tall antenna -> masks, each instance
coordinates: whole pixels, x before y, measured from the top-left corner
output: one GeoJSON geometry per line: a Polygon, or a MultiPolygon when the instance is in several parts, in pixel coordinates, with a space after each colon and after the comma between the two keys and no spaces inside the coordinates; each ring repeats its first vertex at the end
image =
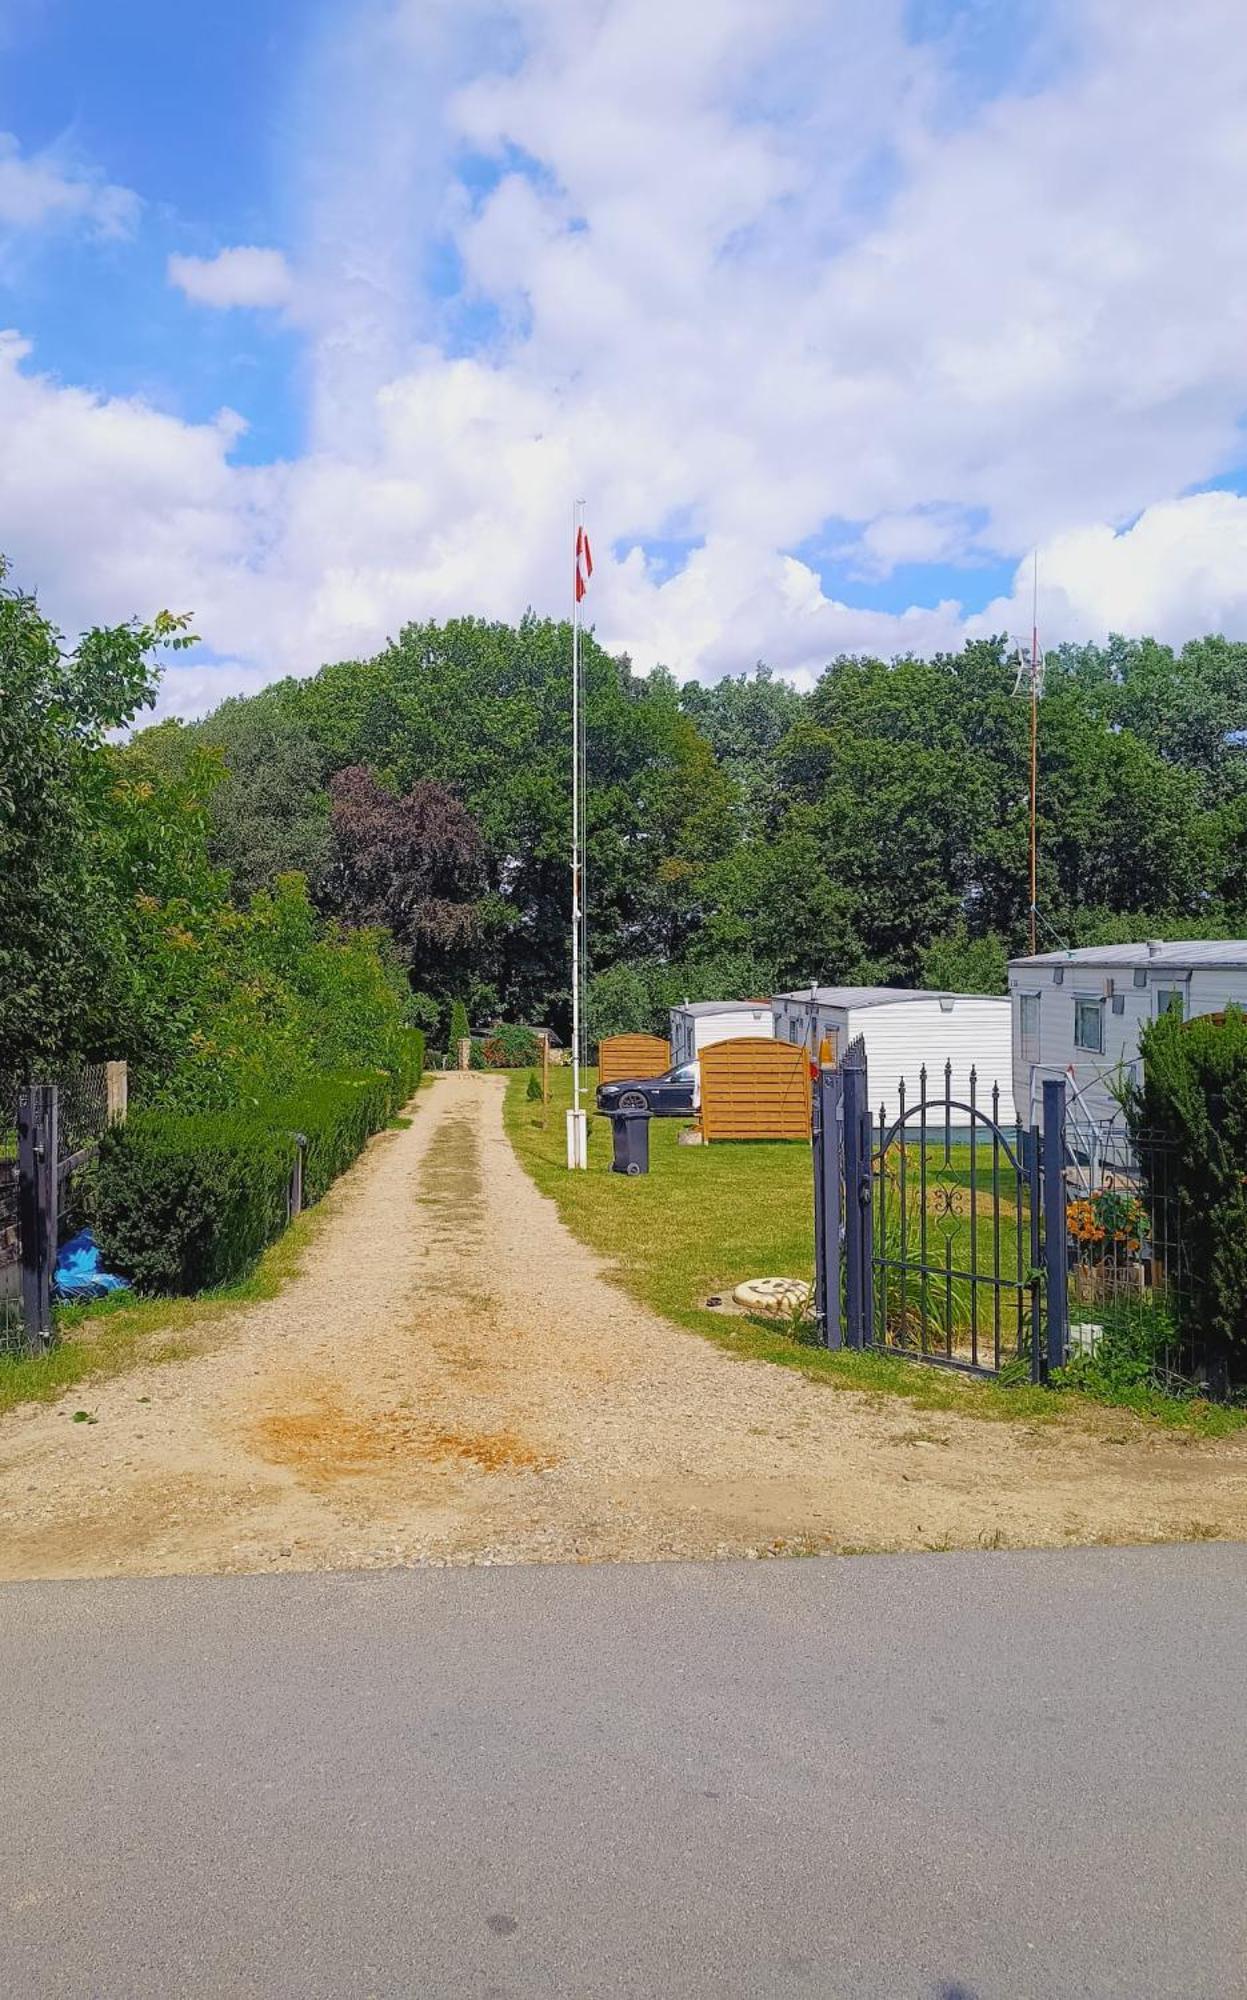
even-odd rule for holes
{"type": "Polygon", "coordinates": [[[1026,685],[1030,698],[1029,837],[1029,953],[1034,956],[1037,950],[1037,819],[1039,703],[1043,692],[1045,661],[1039,647],[1038,624],[1038,551],[1036,547],[1032,561],[1032,627],[1029,649],[1022,640],[1015,642],[1016,674],[1014,692],[1018,693],[1026,685]]]}

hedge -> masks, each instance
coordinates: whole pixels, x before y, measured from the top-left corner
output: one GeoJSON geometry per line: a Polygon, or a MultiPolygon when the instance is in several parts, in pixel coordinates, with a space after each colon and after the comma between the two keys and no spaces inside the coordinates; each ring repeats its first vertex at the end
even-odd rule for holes
{"type": "Polygon", "coordinates": [[[541,1039],[530,1030],[521,1026],[505,1025],[496,1028],[484,1042],[483,1053],[485,1065],[491,1068],[523,1068],[530,1067],[541,1060],[541,1039]]]}
{"type": "Polygon", "coordinates": [[[391,1072],[320,1078],[293,1095],[261,1103],[244,1113],[137,1112],[106,1135],[93,1176],[91,1220],[106,1265],[145,1292],[184,1293],[210,1289],[240,1277],[286,1226],[291,1176],[301,1135],[306,1141],[303,1188],[305,1203],[318,1200],[374,1134],[408,1101],[419,1081],[423,1055],[423,1035],[411,1030],[391,1072]]]}
{"type": "Polygon", "coordinates": [[[1163,1014],[1142,1033],[1143,1080],[1126,1094],[1128,1124],[1141,1162],[1145,1203],[1156,1212],[1177,1199],[1176,1232],[1182,1242],[1185,1266],[1176,1302],[1180,1335],[1191,1356],[1204,1359],[1213,1382],[1247,1381],[1247,1015],[1232,1006],[1223,1015],[1184,1020],[1175,1012],[1163,1014]]]}

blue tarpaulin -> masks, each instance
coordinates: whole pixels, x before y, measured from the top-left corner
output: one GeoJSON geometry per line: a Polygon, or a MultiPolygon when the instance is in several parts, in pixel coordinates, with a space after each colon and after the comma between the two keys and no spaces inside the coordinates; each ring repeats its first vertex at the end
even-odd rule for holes
{"type": "Polygon", "coordinates": [[[54,1290],[64,1300],[81,1301],[99,1298],[115,1290],[128,1288],[128,1281],[104,1271],[98,1247],[89,1229],[84,1229],[66,1242],[59,1251],[54,1277],[54,1290]]]}

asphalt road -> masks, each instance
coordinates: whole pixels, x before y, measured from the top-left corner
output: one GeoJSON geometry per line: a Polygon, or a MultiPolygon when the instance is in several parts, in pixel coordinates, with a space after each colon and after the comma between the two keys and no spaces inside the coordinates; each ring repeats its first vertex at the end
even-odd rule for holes
{"type": "Polygon", "coordinates": [[[1160,1550],[898,1557],[602,1568],[544,1568],[16,1585],[0,1589],[0,1984],[5,2000],[176,2000],[181,1996],[404,1996],[735,1996],[977,2000],[1165,1995],[1222,2000],[1247,1993],[1247,1548],[1204,1545],[1160,1550]]]}

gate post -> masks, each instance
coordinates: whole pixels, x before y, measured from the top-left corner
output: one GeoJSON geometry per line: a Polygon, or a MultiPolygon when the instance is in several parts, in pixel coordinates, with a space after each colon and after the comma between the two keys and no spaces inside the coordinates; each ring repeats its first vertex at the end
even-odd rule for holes
{"type": "Polygon", "coordinates": [[[815,1292],[816,1320],[823,1345],[836,1350],[844,1344],[841,1316],[841,1170],[840,1119],[843,1096],[842,1076],[835,1068],[821,1066],[814,1085],[812,1131],[814,1178],[815,1292]]]}
{"type": "Polygon", "coordinates": [[[846,1339],[849,1346],[860,1349],[870,1343],[871,1152],[866,1070],[846,1066],[843,1070],[843,1091],[846,1339]]]}
{"type": "Polygon", "coordinates": [[[50,1344],[52,1329],[51,1292],[57,1245],[57,1091],[54,1085],[26,1084],[19,1092],[18,1116],[19,1220],[22,1307],[27,1344],[34,1353],[50,1344]]]}
{"type": "Polygon", "coordinates": [[[1065,1170],[1066,1148],[1066,1087],[1064,1079],[1046,1079],[1043,1084],[1042,1169],[1046,1319],[1046,1374],[1065,1363],[1068,1344],[1067,1236],[1065,1170]]]}

